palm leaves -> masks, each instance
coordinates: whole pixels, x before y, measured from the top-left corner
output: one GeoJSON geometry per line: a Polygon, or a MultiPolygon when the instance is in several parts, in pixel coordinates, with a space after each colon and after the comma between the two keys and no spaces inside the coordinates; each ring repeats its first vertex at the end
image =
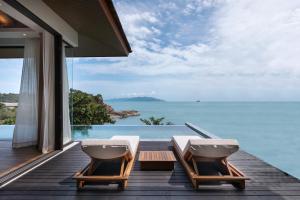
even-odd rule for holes
{"type": "Polygon", "coordinates": [[[144,123],[145,125],[173,125],[173,123],[172,122],[168,122],[165,124],[163,122],[164,118],[165,119],[164,117],[158,118],[156,118],[152,116],[153,117],[150,117],[147,119],[140,118],[140,121],[144,123]]]}

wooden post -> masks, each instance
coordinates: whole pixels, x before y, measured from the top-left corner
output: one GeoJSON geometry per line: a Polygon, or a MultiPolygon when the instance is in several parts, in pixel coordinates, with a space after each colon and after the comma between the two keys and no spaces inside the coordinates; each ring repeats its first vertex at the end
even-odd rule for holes
{"type": "Polygon", "coordinates": [[[54,37],[54,59],[55,67],[54,65],[55,71],[55,150],[62,150],[63,148],[63,79],[63,40],[61,35],[59,34],[55,34],[54,37]]]}

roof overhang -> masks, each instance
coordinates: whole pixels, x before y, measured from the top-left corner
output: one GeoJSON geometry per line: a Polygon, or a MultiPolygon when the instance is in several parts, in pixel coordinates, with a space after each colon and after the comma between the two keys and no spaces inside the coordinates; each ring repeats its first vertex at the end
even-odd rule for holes
{"type": "Polygon", "coordinates": [[[131,49],[124,32],[115,9],[111,0],[43,0],[48,6],[78,32],[78,46],[72,50],[75,57],[122,56],[127,56],[131,51],[131,49]]]}
{"type": "MultiPolygon", "coordinates": [[[[50,26],[56,31],[63,36],[64,40],[68,45],[74,47],[68,49],[69,53],[69,56],[76,57],[103,57],[126,56],[131,52],[130,46],[122,27],[115,9],[111,0],[32,0],[11,0],[20,4],[30,11],[34,15],[50,26]]],[[[18,47],[15,52],[20,52],[20,47],[18,47]]],[[[10,1],[4,0],[8,5],[10,1]]],[[[3,49],[7,51],[9,49],[3,49]]]]}

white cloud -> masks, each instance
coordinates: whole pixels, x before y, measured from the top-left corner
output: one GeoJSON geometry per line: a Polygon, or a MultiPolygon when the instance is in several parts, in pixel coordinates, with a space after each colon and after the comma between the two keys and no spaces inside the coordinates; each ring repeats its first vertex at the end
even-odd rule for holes
{"type": "MultiPolygon", "coordinates": [[[[188,0],[184,3],[180,1],[172,2],[161,1],[154,5],[150,6],[146,2],[132,3],[117,1],[117,9],[127,35],[132,46],[133,52],[128,58],[110,59],[111,63],[77,64],[80,69],[93,74],[115,74],[134,75],[138,77],[155,77],[154,87],[144,81],[124,84],[133,87],[132,91],[126,89],[126,93],[136,92],[138,88],[150,90],[151,86],[158,91],[159,86],[169,98],[182,99],[187,99],[198,93],[203,99],[207,95],[210,99],[245,98],[261,100],[262,99],[300,99],[300,94],[296,92],[300,81],[300,1],[273,0],[213,1],[204,0],[200,1],[188,0]]],[[[161,92],[156,95],[163,95],[161,92]]]]}
{"type": "Polygon", "coordinates": [[[217,0],[187,0],[186,2],[186,6],[184,7],[183,12],[186,15],[190,15],[195,13],[199,13],[200,14],[204,9],[214,7],[223,1],[217,0]]]}

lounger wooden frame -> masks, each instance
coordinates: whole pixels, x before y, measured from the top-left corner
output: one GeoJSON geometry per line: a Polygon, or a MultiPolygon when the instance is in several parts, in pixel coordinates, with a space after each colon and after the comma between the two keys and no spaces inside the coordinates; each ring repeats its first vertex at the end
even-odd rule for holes
{"type": "Polygon", "coordinates": [[[83,189],[84,185],[90,182],[105,182],[118,183],[120,189],[124,189],[127,187],[128,181],[129,176],[134,165],[135,159],[135,154],[132,158],[132,155],[131,157],[129,151],[126,151],[122,156],[118,158],[113,158],[116,159],[120,159],[121,161],[120,171],[119,175],[108,176],[102,175],[93,175],[93,174],[97,167],[99,162],[99,160],[97,160],[91,159],[91,162],[82,170],[76,173],[73,178],[76,179],[77,183],[77,189],[83,189]]]}
{"type": "Polygon", "coordinates": [[[189,152],[184,155],[184,157],[181,156],[180,151],[177,146],[173,140],[173,146],[179,158],[179,159],[190,179],[194,188],[197,189],[201,183],[206,182],[218,181],[222,182],[226,182],[231,184],[236,188],[241,190],[245,189],[245,181],[250,179],[247,177],[245,177],[245,175],[233,165],[225,159],[220,160],[222,167],[223,168],[227,171],[227,175],[199,175],[199,170],[197,166],[197,162],[202,160],[200,159],[202,158],[193,157],[193,155],[189,152]]]}

